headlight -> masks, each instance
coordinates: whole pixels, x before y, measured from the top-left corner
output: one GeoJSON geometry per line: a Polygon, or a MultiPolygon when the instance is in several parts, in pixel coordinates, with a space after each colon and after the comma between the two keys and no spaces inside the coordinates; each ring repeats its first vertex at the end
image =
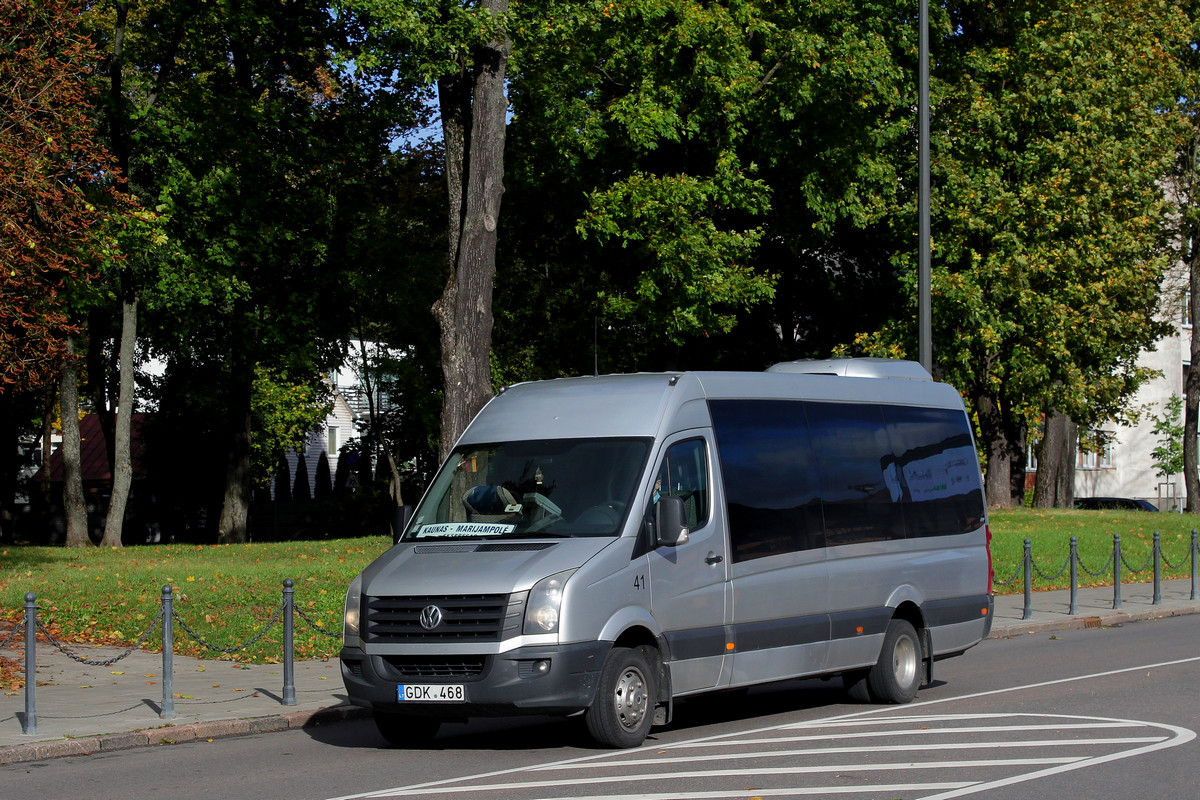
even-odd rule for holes
{"type": "Polygon", "coordinates": [[[352,639],[356,641],[359,637],[359,622],[361,603],[362,574],[353,579],[347,591],[345,604],[344,617],[343,644],[350,644],[352,639]]]}
{"type": "Polygon", "coordinates": [[[572,569],[552,575],[538,582],[530,591],[526,607],[523,633],[527,635],[555,633],[559,627],[560,611],[565,583],[575,570],[572,569]]]}

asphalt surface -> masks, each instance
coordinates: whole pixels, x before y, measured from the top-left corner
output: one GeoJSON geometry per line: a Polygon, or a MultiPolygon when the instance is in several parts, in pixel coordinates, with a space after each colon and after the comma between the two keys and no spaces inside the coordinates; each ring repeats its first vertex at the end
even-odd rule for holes
{"type": "MultiPolygon", "coordinates": [[[[245,665],[173,655],[171,698],[174,715],[163,715],[163,655],[136,651],[110,665],[81,663],[78,659],[99,663],[124,653],[120,648],[71,645],[72,658],[48,644],[38,642],[33,721],[26,716],[27,696],[23,689],[0,695],[0,765],[147,746],[302,728],[367,716],[367,711],[347,703],[337,660],[297,662],[294,666],[294,705],[284,705],[284,665],[245,665]]],[[[1191,580],[1162,581],[1160,603],[1154,604],[1152,584],[1123,584],[1120,609],[1114,609],[1113,586],[1077,590],[1076,613],[1070,615],[1068,591],[1034,592],[1027,619],[1023,594],[997,596],[991,638],[1005,638],[1059,629],[1109,626],[1131,621],[1200,613],[1200,600],[1194,599],[1191,580]]],[[[10,643],[0,654],[23,662],[23,642],[10,643]]]]}

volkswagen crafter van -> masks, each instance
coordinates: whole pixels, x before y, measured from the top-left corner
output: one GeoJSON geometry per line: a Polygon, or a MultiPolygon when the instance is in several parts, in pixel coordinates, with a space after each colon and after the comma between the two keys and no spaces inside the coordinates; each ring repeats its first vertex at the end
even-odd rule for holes
{"type": "Polygon", "coordinates": [[[912,362],[850,359],[779,364],[763,373],[702,372],[585,377],[513,385],[491,400],[470,424],[392,547],[353,580],[346,597],[342,673],[351,701],[371,708],[381,734],[395,745],[416,745],[433,737],[441,722],[485,715],[582,714],[593,738],[610,747],[637,747],[654,724],[667,724],[677,698],[791,678],[840,675],[851,696],[862,701],[905,703],[931,678],[934,661],[962,653],[988,635],[993,601],[985,504],[973,434],[958,393],[912,362]]]}

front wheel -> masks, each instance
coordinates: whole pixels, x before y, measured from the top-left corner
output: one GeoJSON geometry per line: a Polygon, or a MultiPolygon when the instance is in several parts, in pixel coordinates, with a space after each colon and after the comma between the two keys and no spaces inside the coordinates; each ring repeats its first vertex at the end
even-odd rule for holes
{"type": "Polygon", "coordinates": [[[868,672],[867,681],[871,697],[879,702],[901,704],[908,703],[914,698],[921,683],[922,648],[915,628],[908,622],[902,619],[894,619],[889,622],[878,661],[868,672]]]}
{"type": "Polygon", "coordinates": [[[644,741],[653,723],[657,673],[654,667],[654,658],[647,648],[613,647],[602,668],[595,700],[584,714],[589,733],[599,743],[606,746],[620,748],[636,747],[644,741]]]}

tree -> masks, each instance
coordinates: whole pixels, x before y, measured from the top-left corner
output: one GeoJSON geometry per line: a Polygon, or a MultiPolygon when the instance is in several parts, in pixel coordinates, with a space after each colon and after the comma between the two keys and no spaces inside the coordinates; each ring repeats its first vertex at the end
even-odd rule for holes
{"type": "Polygon", "coordinates": [[[1161,414],[1153,417],[1153,432],[1159,444],[1151,452],[1156,469],[1156,475],[1162,479],[1181,473],[1184,465],[1183,438],[1185,428],[1180,416],[1183,402],[1180,396],[1172,395],[1165,405],[1161,414]]]}
{"type": "Polygon", "coordinates": [[[499,360],[511,379],[616,369],[730,365],[745,369],[803,355],[827,355],[830,347],[878,318],[897,296],[888,259],[892,246],[885,220],[906,197],[901,185],[915,93],[916,28],[902,3],[856,7],[834,2],[782,5],[755,3],[635,2],[591,8],[558,5],[546,12],[523,7],[514,37],[520,65],[513,76],[509,183],[515,199],[501,258],[499,360]]]}
{"type": "Polygon", "coordinates": [[[180,404],[223,414],[219,425],[192,418],[192,429],[207,428],[224,446],[218,529],[221,542],[246,538],[249,501],[257,473],[253,455],[259,417],[254,414],[255,382],[262,363],[280,369],[289,381],[315,387],[334,360],[345,326],[340,317],[346,239],[337,232],[341,206],[355,196],[359,175],[377,168],[400,115],[375,114],[372,103],[390,107],[405,98],[352,80],[342,66],[360,32],[352,14],[332,12],[327,3],[186,2],[101,5],[95,24],[111,55],[110,137],[128,152],[129,189],[157,211],[162,243],[142,274],[126,273],[113,286],[127,308],[137,305],[151,349],[168,361],[168,372],[204,374],[207,382],[172,374],[164,384],[180,404]]]}
{"type": "Polygon", "coordinates": [[[0,30],[5,31],[0,47],[0,231],[0,393],[18,383],[37,386],[56,380],[66,352],[66,335],[71,326],[64,305],[66,281],[86,279],[90,269],[113,257],[104,221],[117,204],[112,192],[113,160],[99,142],[89,112],[94,95],[88,83],[99,63],[89,38],[79,29],[80,4],[66,0],[31,3],[26,0],[0,0],[0,30]]]}
{"type": "Polygon", "coordinates": [[[1185,372],[1183,453],[1183,467],[1187,513],[1200,513],[1200,469],[1198,463],[1200,448],[1200,48],[1200,11],[1195,3],[1188,3],[1190,21],[1187,39],[1176,51],[1181,82],[1177,112],[1188,133],[1178,150],[1174,166],[1167,182],[1171,199],[1175,206],[1173,239],[1179,261],[1187,272],[1185,316],[1191,327],[1189,362],[1185,372]]]}
{"type": "Polygon", "coordinates": [[[493,322],[492,300],[501,199],[504,191],[504,156],[508,105],[505,88],[511,40],[507,24],[508,0],[488,0],[447,4],[426,0],[405,4],[395,0],[350,0],[346,5],[371,17],[371,28],[377,36],[371,56],[363,63],[384,73],[416,78],[436,88],[444,157],[448,229],[448,276],[441,295],[431,307],[441,334],[440,347],[444,386],[439,449],[444,457],[474,414],[491,396],[490,350],[493,322]]]}
{"type": "Polygon", "coordinates": [[[74,361],[75,347],[73,338],[68,338],[68,357],[64,363],[61,382],[60,401],[62,425],[62,462],[63,508],[66,522],[65,545],[69,547],[83,547],[91,544],[83,489],[81,469],[81,442],[78,414],[78,368],[74,361]]]}
{"type": "MultiPolygon", "coordinates": [[[[1174,102],[1176,36],[1184,29],[1178,8],[1168,2],[1098,2],[1020,3],[1003,7],[967,2],[950,5],[951,25],[941,39],[934,99],[935,261],[933,293],[935,360],[942,375],[966,394],[975,412],[987,466],[987,491],[990,503],[1006,507],[1023,501],[1027,431],[1044,414],[1063,414],[1082,426],[1115,415],[1148,373],[1136,365],[1138,354],[1166,331],[1155,313],[1165,254],[1160,185],[1176,136],[1172,115],[1161,113],[1174,102]]],[[[888,341],[912,341],[912,325],[893,323],[888,341]]],[[[900,256],[910,291],[915,283],[915,263],[907,254],[900,256]]]]}
{"type": "Polygon", "coordinates": [[[1073,507],[1074,494],[1074,468],[1078,445],[1078,427],[1070,417],[1062,413],[1052,413],[1043,420],[1044,429],[1037,449],[1037,474],[1033,502],[1035,508],[1073,507]]]}

